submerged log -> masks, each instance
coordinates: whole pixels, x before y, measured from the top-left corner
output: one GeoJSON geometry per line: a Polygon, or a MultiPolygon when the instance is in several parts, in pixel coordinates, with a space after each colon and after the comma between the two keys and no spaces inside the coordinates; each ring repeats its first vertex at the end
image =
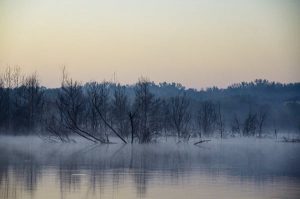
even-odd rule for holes
{"type": "Polygon", "coordinates": [[[212,141],[210,140],[201,140],[195,143],[193,144],[195,145],[207,142],[212,141]]]}
{"type": "Polygon", "coordinates": [[[295,143],[300,143],[300,139],[298,138],[294,138],[290,139],[290,138],[283,137],[283,141],[281,142],[295,143]]]}

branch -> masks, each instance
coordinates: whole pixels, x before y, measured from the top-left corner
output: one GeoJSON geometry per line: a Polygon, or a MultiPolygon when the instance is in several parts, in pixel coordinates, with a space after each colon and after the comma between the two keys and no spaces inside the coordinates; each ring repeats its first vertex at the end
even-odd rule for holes
{"type": "Polygon", "coordinates": [[[212,140],[201,140],[193,144],[196,145],[202,143],[208,142],[212,140]]]}
{"type": "Polygon", "coordinates": [[[108,126],[125,144],[127,144],[127,141],[113,128],[106,120],[101,113],[101,112],[94,102],[92,102],[94,106],[100,117],[107,127],[108,126]]]}

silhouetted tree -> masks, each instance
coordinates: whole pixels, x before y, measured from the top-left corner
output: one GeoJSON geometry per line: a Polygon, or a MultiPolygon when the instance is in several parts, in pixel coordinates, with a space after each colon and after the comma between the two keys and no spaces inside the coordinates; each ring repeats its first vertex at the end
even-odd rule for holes
{"type": "Polygon", "coordinates": [[[249,136],[257,135],[261,137],[264,130],[268,128],[276,128],[276,132],[283,132],[287,129],[296,132],[300,121],[299,112],[300,108],[299,101],[300,83],[283,84],[264,80],[256,80],[252,82],[244,82],[230,86],[225,89],[214,87],[198,91],[194,89],[187,89],[179,83],[165,83],[156,84],[142,78],[137,84],[123,86],[108,82],[98,83],[94,82],[83,85],[67,77],[64,69],[61,88],[48,89],[40,86],[37,76],[33,75],[24,78],[19,67],[4,67],[0,76],[0,129],[2,133],[22,133],[37,129],[42,123],[52,139],[68,142],[73,138],[68,135],[76,134],[96,142],[109,142],[109,136],[113,133],[125,143],[131,138],[131,142],[137,141],[141,143],[152,141],[156,136],[164,134],[166,136],[175,133],[180,137],[187,137],[192,130],[193,124],[187,121],[191,119],[197,122],[199,129],[199,136],[210,136],[216,131],[223,137],[228,120],[232,132],[249,136]],[[275,120],[276,126],[266,122],[275,120]],[[232,116],[232,112],[236,114],[232,119],[226,119],[232,116]],[[242,119],[236,116],[242,116],[246,113],[246,117],[242,119]],[[250,106],[252,112],[246,112],[250,106]],[[177,93],[187,93],[183,96],[177,93]],[[212,103],[216,101],[220,103],[212,103]]]}
{"type": "Polygon", "coordinates": [[[100,142],[104,143],[106,141],[101,138],[95,136],[83,128],[81,124],[83,120],[84,113],[85,101],[81,85],[76,81],[71,80],[73,79],[68,78],[64,68],[63,70],[63,76],[62,85],[56,101],[56,104],[60,114],[60,118],[61,124],[67,129],[74,133],[91,141],[96,142],[100,142]]]}
{"type": "Polygon", "coordinates": [[[172,125],[175,129],[177,133],[178,138],[182,138],[181,137],[187,138],[188,136],[188,129],[191,116],[189,108],[190,103],[185,93],[181,95],[180,94],[170,99],[170,109],[171,123],[172,125]]]}
{"type": "Polygon", "coordinates": [[[216,109],[214,104],[210,101],[205,101],[200,104],[200,108],[198,111],[197,119],[200,130],[199,133],[200,138],[201,137],[201,133],[202,131],[204,135],[208,136],[212,134],[215,129],[215,126],[217,119],[216,109]]]}
{"type": "Polygon", "coordinates": [[[16,122],[20,125],[21,124],[28,130],[34,130],[37,126],[41,124],[43,115],[44,99],[44,92],[42,88],[40,86],[38,78],[36,74],[37,73],[34,73],[24,79],[22,84],[20,87],[16,88],[15,109],[14,120],[16,122]]]}
{"type": "Polygon", "coordinates": [[[15,67],[7,66],[5,69],[4,73],[2,75],[2,84],[4,89],[5,87],[4,98],[4,103],[6,108],[3,110],[5,115],[5,120],[6,128],[10,130],[11,130],[12,124],[13,113],[14,109],[13,104],[14,99],[13,98],[13,90],[14,88],[18,88],[21,80],[22,80],[21,76],[21,72],[20,67],[16,66],[15,67]]]}
{"type": "Polygon", "coordinates": [[[231,130],[233,134],[236,134],[241,135],[241,123],[237,115],[235,113],[231,123],[231,130]]]}
{"type": "MultiPolygon", "coordinates": [[[[108,118],[108,95],[107,84],[105,83],[99,84],[95,83],[90,89],[88,93],[90,102],[92,105],[94,109],[95,109],[104,125],[110,129],[113,133],[125,143],[127,143],[127,142],[123,137],[112,125],[109,121],[108,118]]],[[[106,134],[106,142],[109,142],[108,134],[106,134]]]]}
{"type": "Polygon", "coordinates": [[[255,113],[251,113],[251,112],[250,110],[245,120],[243,130],[243,135],[246,136],[254,136],[256,132],[257,128],[256,123],[257,125],[257,114],[255,113]]]}
{"type": "Polygon", "coordinates": [[[155,99],[154,95],[150,92],[149,85],[150,87],[150,83],[147,79],[141,78],[135,87],[135,94],[134,107],[136,115],[137,129],[135,132],[138,139],[140,143],[146,143],[151,141],[153,137],[154,136],[158,134],[159,128],[159,117],[158,112],[159,114],[160,103],[159,99],[155,99]]]}
{"type": "Polygon", "coordinates": [[[161,121],[161,127],[164,133],[167,139],[167,135],[168,131],[170,131],[172,127],[171,121],[171,117],[170,104],[167,100],[163,99],[161,102],[161,113],[160,113],[162,118],[161,121]]]}
{"type": "Polygon", "coordinates": [[[96,112],[97,113],[99,117],[97,117],[97,116],[93,118],[93,123],[99,125],[98,127],[100,127],[100,131],[104,134],[106,141],[107,142],[109,142],[107,124],[105,123],[109,123],[109,97],[110,91],[108,82],[103,81],[105,82],[100,83],[92,82],[88,88],[88,96],[92,103],[92,113],[96,112]],[[98,118],[100,118],[99,122],[98,118]]]}
{"type": "Polygon", "coordinates": [[[221,106],[220,101],[217,105],[216,120],[217,118],[216,122],[217,128],[218,129],[220,133],[220,137],[223,138],[223,136],[225,129],[225,123],[223,113],[221,111],[221,106]]]}
{"type": "Polygon", "coordinates": [[[99,133],[100,128],[100,124],[101,120],[99,116],[99,115],[94,107],[94,106],[90,100],[92,96],[91,96],[93,92],[97,89],[98,83],[96,82],[91,82],[86,85],[87,95],[87,101],[88,99],[87,106],[87,113],[86,120],[87,118],[86,124],[91,131],[91,133],[95,135],[99,133]]]}
{"type": "Polygon", "coordinates": [[[264,107],[260,107],[259,111],[257,115],[257,119],[258,133],[259,137],[263,137],[262,136],[263,127],[266,121],[267,117],[267,108],[265,105],[264,107]]]}
{"type": "Polygon", "coordinates": [[[4,87],[4,83],[2,78],[0,75],[0,129],[5,124],[7,117],[7,101],[8,103],[6,91],[4,87]]]}
{"type": "Polygon", "coordinates": [[[128,137],[130,130],[129,131],[130,125],[130,119],[128,119],[129,105],[127,96],[125,91],[125,87],[118,84],[115,89],[114,92],[114,94],[112,100],[112,105],[111,111],[112,115],[112,119],[115,124],[116,128],[120,133],[124,138],[124,136],[128,137]]]}

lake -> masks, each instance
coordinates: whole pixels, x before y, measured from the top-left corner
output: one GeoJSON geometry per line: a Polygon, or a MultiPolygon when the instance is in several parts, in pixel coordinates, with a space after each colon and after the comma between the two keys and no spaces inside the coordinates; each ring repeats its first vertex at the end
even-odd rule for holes
{"type": "Polygon", "coordinates": [[[17,198],[28,199],[51,199],[55,198],[66,199],[122,198],[126,199],[139,198],[170,198],[174,199],[181,198],[189,199],[208,198],[226,198],[230,199],[239,198],[282,198],[293,199],[300,198],[300,144],[294,143],[285,143],[270,139],[240,138],[222,139],[214,139],[210,142],[200,144],[196,147],[191,140],[189,143],[177,143],[173,138],[163,139],[157,143],[147,144],[124,144],[95,145],[83,140],[67,144],[46,142],[37,137],[13,137],[1,136],[0,141],[0,199],[13,199],[17,198]]]}

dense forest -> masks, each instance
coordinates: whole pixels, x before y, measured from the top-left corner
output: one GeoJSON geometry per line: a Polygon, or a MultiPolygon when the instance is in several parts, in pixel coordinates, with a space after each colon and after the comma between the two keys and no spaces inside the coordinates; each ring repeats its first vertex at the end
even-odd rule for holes
{"type": "Polygon", "coordinates": [[[183,141],[189,140],[190,137],[218,137],[223,138],[231,136],[254,136],[258,137],[275,136],[279,133],[291,132],[300,134],[300,83],[283,84],[259,79],[252,82],[245,82],[234,84],[224,89],[215,87],[199,90],[187,88],[178,83],[163,83],[155,84],[142,76],[135,85],[122,85],[118,83],[105,81],[99,82],[90,82],[83,84],[69,77],[64,68],[61,75],[61,87],[52,89],[41,86],[36,73],[26,76],[22,74],[19,67],[7,67],[0,75],[0,134],[21,135],[36,134],[51,140],[66,142],[72,141],[72,135],[80,136],[93,142],[110,143],[113,136],[125,143],[145,143],[153,141],[162,136],[174,136],[183,141]]]}

